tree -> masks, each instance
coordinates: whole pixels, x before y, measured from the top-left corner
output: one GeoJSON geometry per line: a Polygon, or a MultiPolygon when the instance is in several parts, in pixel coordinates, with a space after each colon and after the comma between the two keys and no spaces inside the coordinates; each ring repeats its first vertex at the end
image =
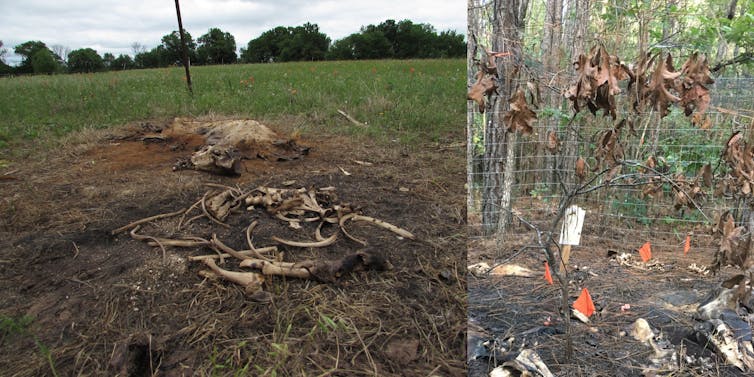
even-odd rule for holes
{"type": "Polygon", "coordinates": [[[324,60],[327,54],[330,42],[330,38],[320,32],[317,24],[307,23],[297,27],[287,27],[279,26],[273,29],[266,31],[259,37],[248,42],[246,49],[241,49],[241,61],[251,63],[285,61],[324,60]]]}
{"type": "Polygon", "coordinates": [[[435,38],[434,47],[436,57],[441,58],[458,58],[466,56],[466,42],[464,36],[453,31],[443,31],[435,38]]]}
{"type": "Polygon", "coordinates": [[[336,41],[331,45],[326,56],[328,60],[351,60],[356,59],[354,51],[353,39],[356,34],[352,34],[352,35],[336,41]]]}
{"type": "Polygon", "coordinates": [[[466,43],[463,35],[452,31],[447,31],[437,34],[432,26],[427,24],[415,24],[408,19],[397,23],[391,18],[379,24],[363,26],[360,31],[333,43],[328,54],[328,59],[374,59],[397,58],[403,59],[418,58],[464,57],[466,52],[466,43]]]}
{"type": "Polygon", "coordinates": [[[273,62],[279,60],[283,43],[290,37],[290,28],[279,26],[275,28],[264,32],[257,38],[249,41],[246,49],[241,49],[241,58],[243,62],[250,63],[262,63],[273,62]]]}
{"type": "Polygon", "coordinates": [[[135,66],[139,68],[152,68],[165,67],[175,63],[174,56],[171,56],[163,45],[160,45],[149,51],[147,51],[137,54],[134,58],[135,66]]]}
{"type": "Polygon", "coordinates": [[[503,237],[510,221],[511,195],[514,177],[515,151],[518,135],[514,132],[508,132],[504,115],[511,108],[508,100],[515,92],[520,83],[518,75],[522,72],[523,56],[523,36],[528,0],[504,0],[495,2],[492,24],[493,30],[492,50],[509,56],[497,60],[497,76],[501,81],[496,92],[490,96],[491,113],[484,137],[485,141],[484,162],[483,224],[495,224],[499,240],[503,237]]]}
{"type": "Polygon", "coordinates": [[[424,58],[435,57],[432,50],[433,41],[435,36],[434,28],[430,25],[424,24],[415,24],[409,20],[404,20],[399,22],[397,26],[396,38],[394,45],[395,57],[400,59],[417,58],[424,58]]]}
{"type": "Polygon", "coordinates": [[[389,58],[393,56],[392,44],[387,38],[384,33],[376,28],[371,28],[351,35],[334,43],[329,54],[330,59],[344,60],[357,59],[378,59],[389,58]]]}
{"type": "Polygon", "coordinates": [[[207,33],[198,38],[199,45],[196,52],[199,64],[226,64],[235,63],[237,59],[236,50],[236,43],[234,37],[229,32],[224,32],[217,28],[211,28],[207,33]]]}
{"type": "Polygon", "coordinates": [[[320,32],[317,24],[305,23],[304,25],[293,28],[290,28],[290,36],[283,41],[280,54],[282,61],[309,61],[324,60],[330,44],[330,38],[320,32]]]}
{"type": "Polygon", "coordinates": [[[391,44],[393,52],[394,53],[397,46],[398,25],[395,20],[389,19],[374,27],[378,30],[381,31],[387,40],[389,40],[391,44]]]}
{"type": "Polygon", "coordinates": [[[133,42],[130,47],[131,47],[134,56],[147,51],[146,47],[141,44],[142,43],[137,42],[133,42]]]}
{"type": "MultiPolygon", "coordinates": [[[[560,87],[561,74],[559,69],[562,56],[561,44],[562,36],[562,24],[563,0],[546,0],[545,25],[549,26],[544,28],[541,49],[545,77],[543,79],[555,87],[560,87]]],[[[541,151],[547,143],[547,137],[557,131],[559,119],[555,110],[560,108],[562,103],[562,95],[555,91],[546,91],[544,97],[545,106],[551,109],[552,116],[542,118],[541,122],[545,124],[546,132],[539,132],[536,151],[541,151]]],[[[555,182],[554,156],[548,156],[539,161],[538,171],[542,171],[544,176],[536,180],[548,184],[548,189],[553,189],[551,182],[555,182]]]]}
{"type": "Polygon", "coordinates": [[[110,70],[113,61],[115,60],[115,56],[111,53],[107,52],[103,54],[102,59],[106,69],[110,70]]]}
{"type": "Polygon", "coordinates": [[[50,49],[60,60],[62,64],[63,63],[67,62],[69,53],[71,52],[71,49],[67,47],[57,44],[51,46],[50,49]]]}
{"type": "Polygon", "coordinates": [[[57,72],[61,67],[53,53],[47,48],[42,48],[35,51],[31,57],[30,62],[32,68],[32,72],[36,74],[51,74],[57,72]]]}
{"type": "MultiPolygon", "coordinates": [[[[164,56],[160,56],[166,60],[160,62],[160,66],[167,65],[182,65],[182,48],[180,34],[177,30],[162,37],[162,43],[161,47],[163,47],[165,52],[164,56]]],[[[188,51],[189,61],[196,61],[196,43],[188,32],[184,30],[184,35],[188,51]]],[[[158,51],[159,54],[162,51],[158,51]]]]}
{"type": "Polygon", "coordinates": [[[17,68],[18,73],[34,73],[34,69],[32,63],[32,58],[38,51],[43,50],[47,50],[52,56],[52,53],[43,42],[39,41],[28,41],[18,45],[14,47],[14,52],[18,55],[23,56],[23,60],[17,68]]]}
{"type": "Polygon", "coordinates": [[[105,68],[105,64],[103,60],[96,51],[90,48],[85,48],[71,51],[68,56],[68,70],[73,73],[94,72],[100,71],[105,68]]]}
{"type": "Polygon", "coordinates": [[[132,58],[128,55],[121,54],[112,61],[109,66],[109,70],[125,70],[134,68],[135,64],[132,58]]]}

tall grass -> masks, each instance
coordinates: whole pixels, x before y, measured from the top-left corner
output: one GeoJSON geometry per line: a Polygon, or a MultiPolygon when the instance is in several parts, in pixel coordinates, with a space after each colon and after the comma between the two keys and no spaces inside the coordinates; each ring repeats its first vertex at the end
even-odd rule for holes
{"type": "Polygon", "coordinates": [[[465,61],[461,59],[441,60],[310,62],[192,67],[193,97],[187,92],[183,69],[179,67],[90,74],[12,77],[0,79],[0,91],[4,97],[0,104],[0,147],[4,152],[25,140],[42,138],[52,139],[81,128],[104,128],[133,121],[178,116],[196,116],[215,114],[267,118],[289,115],[302,116],[314,127],[327,126],[353,132],[404,139],[441,137],[451,131],[463,129],[465,109],[465,61]],[[337,114],[337,108],[370,125],[364,128],[351,125],[337,114]]]}

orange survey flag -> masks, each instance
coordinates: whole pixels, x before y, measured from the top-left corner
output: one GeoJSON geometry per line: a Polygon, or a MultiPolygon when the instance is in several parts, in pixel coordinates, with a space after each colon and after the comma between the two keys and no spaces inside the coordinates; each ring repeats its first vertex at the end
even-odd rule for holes
{"type": "Polygon", "coordinates": [[[573,308],[577,310],[588,317],[590,317],[595,311],[595,307],[593,303],[590,295],[587,288],[583,288],[581,294],[573,304],[573,308]]]}
{"type": "Polygon", "coordinates": [[[651,259],[651,245],[649,241],[647,241],[639,250],[640,255],[644,263],[651,259]]]}
{"type": "Polygon", "coordinates": [[[684,245],[684,255],[686,255],[690,249],[690,235],[687,235],[684,245]]]}
{"type": "Polygon", "coordinates": [[[550,272],[550,268],[548,263],[546,260],[544,263],[545,273],[544,277],[547,282],[551,285],[553,285],[553,280],[550,272]]]}

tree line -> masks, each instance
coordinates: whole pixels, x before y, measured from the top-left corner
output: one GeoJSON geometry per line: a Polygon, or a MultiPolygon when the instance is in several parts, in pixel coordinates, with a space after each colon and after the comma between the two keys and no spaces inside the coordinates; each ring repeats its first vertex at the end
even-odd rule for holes
{"type": "MultiPolygon", "coordinates": [[[[437,58],[458,58],[466,55],[466,44],[464,35],[451,31],[437,32],[431,24],[416,24],[409,20],[397,21],[389,19],[377,25],[363,26],[360,31],[334,42],[325,34],[320,31],[318,25],[309,23],[294,27],[279,26],[264,32],[240,49],[240,57],[236,52],[237,48],[234,36],[217,28],[210,28],[207,33],[194,40],[190,33],[184,30],[191,65],[213,65],[220,64],[331,60],[437,58]]],[[[23,58],[19,66],[13,67],[4,63],[3,56],[7,51],[0,40],[0,74],[29,74],[76,73],[166,67],[181,64],[181,44],[179,32],[174,31],[162,37],[161,44],[149,50],[137,42],[132,44],[133,56],[121,54],[116,57],[110,53],[99,55],[94,49],[84,48],[71,51],[64,48],[50,48],[42,41],[28,41],[14,47],[14,52],[23,58]]]]}

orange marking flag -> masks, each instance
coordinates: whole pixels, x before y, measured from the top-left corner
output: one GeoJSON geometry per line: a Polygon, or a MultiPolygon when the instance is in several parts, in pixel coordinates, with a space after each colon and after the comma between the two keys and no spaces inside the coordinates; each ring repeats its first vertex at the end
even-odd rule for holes
{"type": "Polygon", "coordinates": [[[651,245],[649,241],[647,241],[639,250],[640,255],[644,263],[651,259],[651,245]]]}
{"type": "Polygon", "coordinates": [[[590,317],[595,311],[595,307],[593,303],[590,295],[587,289],[583,287],[581,294],[573,304],[573,308],[577,310],[588,317],[590,317]]]}
{"type": "Polygon", "coordinates": [[[550,272],[550,268],[548,263],[546,260],[544,263],[545,273],[544,277],[547,282],[551,285],[553,285],[553,280],[550,272]]]}
{"type": "Polygon", "coordinates": [[[686,240],[685,238],[684,249],[684,255],[686,255],[690,249],[690,235],[687,235],[686,240]]]}

